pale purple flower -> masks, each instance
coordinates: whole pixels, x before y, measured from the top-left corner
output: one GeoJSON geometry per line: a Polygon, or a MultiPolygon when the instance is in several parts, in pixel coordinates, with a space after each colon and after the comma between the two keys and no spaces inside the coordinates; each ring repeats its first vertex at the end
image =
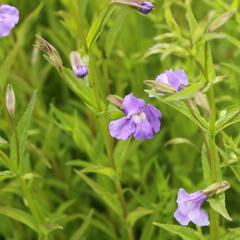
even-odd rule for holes
{"type": "Polygon", "coordinates": [[[183,86],[185,86],[189,85],[189,82],[188,77],[184,71],[184,70],[168,70],[163,73],[157,76],[156,81],[159,82],[167,84],[173,88],[177,91],[178,91],[182,90],[183,86]]]}
{"type": "Polygon", "coordinates": [[[138,140],[151,139],[160,129],[161,121],[160,123],[161,117],[161,112],[153,106],[149,104],[146,104],[144,100],[137,98],[131,93],[124,98],[121,108],[125,114],[125,117],[119,119],[114,121],[110,122],[109,129],[111,136],[118,139],[127,140],[130,136],[134,136],[134,138],[138,140]]]}
{"type": "Polygon", "coordinates": [[[147,14],[151,12],[153,8],[153,6],[152,2],[148,1],[144,1],[146,2],[141,2],[137,3],[139,4],[139,11],[144,14],[147,14]]]}
{"type": "Polygon", "coordinates": [[[178,207],[174,214],[175,219],[182,225],[188,225],[190,221],[199,226],[208,226],[209,224],[209,218],[207,212],[201,208],[201,206],[205,201],[207,197],[204,193],[200,191],[189,194],[182,188],[180,188],[178,193],[177,204],[178,202],[178,207]]]}
{"type": "Polygon", "coordinates": [[[88,74],[88,70],[87,66],[83,64],[79,53],[76,51],[74,51],[70,53],[70,59],[72,68],[74,73],[76,77],[81,78],[83,78],[87,76],[88,74]]]}
{"type": "Polygon", "coordinates": [[[8,35],[18,22],[19,20],[19,10],[14,7],[6,4],[2,4],[1,6],[0,4],[0,37],[5,37],[8,35]]]}

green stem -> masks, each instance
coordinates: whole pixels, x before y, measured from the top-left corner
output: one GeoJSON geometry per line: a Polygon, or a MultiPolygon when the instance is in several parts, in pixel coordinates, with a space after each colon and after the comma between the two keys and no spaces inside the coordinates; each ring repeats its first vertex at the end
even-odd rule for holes
{"type": "MultiPolygon", "coordinates": [[[[212,182],[216,182],[218,180],[217,171],[217,160],[216,151],[215,132],[215,125],[216,115],[215,98],[213,86],[212,85],[209,92],[210,112],[210,129],[208,138],[210,163],[211,179],[212,182]]],[[[219,239],[218,233],[219,225],[219,217],[217,212],[215,212],[211,207],[210,212],[210,239],[213,240],[219,239]]]]}
{"type": "MultiPolygon", "coordinates": [[[[218,179],[217,169],[216,140],[216,128],[215,124],[216,120],[216,111],[215,98],[214,87],[212,84],[209,90],[208,95],[210,107],[209,128],[208,139],[208,143],[209,147],[207,148],[209,151],[211,179],[212,182],[216,182],[218,179]]],[[[213,240],[219,239],[219,234],[218,236],[219,228],[219,216],[217,212],[216,213],[212,207],[210,210],[210,239],[213,240]]],[[[209,49],[207,44],[205,44],[205,75],[204,73],[207,82],[209,82],[208,67],[208,53],[209,49]]]]}
{"type": "MultiPolygon", "coordinates": [[[[107,153],[107,157],[110,163],[113,170],[117,173],[117,169],[115,163],[113,155],[113,142],[111,137],[108,131],[108,125],[105,116],[100,116],[100,123],[103,134],[105,145],[107,153]]],[[[134,240],[134,235],[131,227],[128,227],[126,221],[128,214],[128,212],[121,182],[118,176],[116,173],[117,177],[115,181],[115,188],[118,195],[119,200],[121,207],[124,220],[126,225],[126,229],[128,237],[128,240],[134,240]]],[[[102,107],[100,100],[98,83],[97,82],[96,74],[94,66],[92,60],[90,60],[90,68],[92,75],[91,76],[92,85],[93,89],[98,112],[100,113],[104,110],[102,107]]]]}

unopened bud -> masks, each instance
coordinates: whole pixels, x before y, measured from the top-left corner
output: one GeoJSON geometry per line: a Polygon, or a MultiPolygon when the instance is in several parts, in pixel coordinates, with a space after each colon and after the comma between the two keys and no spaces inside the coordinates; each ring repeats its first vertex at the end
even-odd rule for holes
{"type": "Polygon", "coordinates": [[[145,83],[151,87],[160,95],[167,95],[176,93],[176,91],[173,87],[168,84],[161,82],[160,82],[153,80],[146,80],[145,83]]]}
{"type": "Polygon", "coordinates": [[[63,68],[63,64],[60,56],[56,49],[48,42],[45,39],[38,35],[36,35],[36,39],[35,46],[37,48],[46,54],[47,54],[49,62],[55,66],[57,68],[61,70],[63,68]]]}
{"type": "Polygon", "coordinates": [[[228,189],[230,188],[230,184],[226,181],[220,181],[222,182],[217,182],[211,185],[205,189],[201,191],[205,194],[205,195],[209,197],[210,196],[217,194],[220,194],[224,192],[228,189]]]}
{"type": "Polygon", "coordinates": [[[88,74],[88,70],[87,66],[84,65],[81,59],[81,57],[79,53],[80,52],[74,51],[70,53],[70,59],[72,68],[74,73],[76,77],[81,78],[83,78],[87,76],[88,74]]]}
{"type": "Polygon", "coordinates": [[[148,1],[144,1],[146,2],[139,2],[139,11],[144,14],[146,15],[147,14],[151,12],[153,8],[153,6],[152,2],[148,1]]]}
{"type": "Polygon", "coordinates": [[[131,0],[112,0],[112,3],[124,5],[127,5],[135,8],[139,10],[138,11],[146,15],[147,14],[151,12],[153,8],[153,3],[150,1],[131,0]]]}
{"type": "Polygon", "coordinates": [[[209,104],[207,98],[203,93],[199,91],[200,92],[196,92],[194,96],[194,97],[196,104],[203,108],[205,111],[209,112],[210,110],[209,104]]]}
{"type": "Polygon", "coordinates": [[[9,84],[7,85],[6,96],[6,104],[7,110],[10,116],[13,117],[14,117],[15,111],[15,95],[11,84],[9,84]]]}
{"type": "Polygon", "coordinates": [[[110,95],[107,97],[108,101],[117,106],[120,108],[122,108],[123,100],[121,97],[114,95],[110,95]]]}

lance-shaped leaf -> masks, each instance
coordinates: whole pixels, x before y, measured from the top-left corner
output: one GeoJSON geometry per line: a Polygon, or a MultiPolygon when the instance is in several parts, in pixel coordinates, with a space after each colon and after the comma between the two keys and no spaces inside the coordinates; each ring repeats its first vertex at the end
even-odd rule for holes
{"type": "Polygon", "coordinates": [[[225,199],[225,194],[223,193],[219,195],[212,199],[209,199],[208,201],[213,209],[220,214],[225,218],[230,221],[232,221],[232,219],[229,215],[226,208],[225,199]]]}
{"type": "Polygon", "coordinates": [[[103,30],[104,27],[107,21],[107,20],[111,15],[114,11],[115,10],[115,6],[113,4],[109,3],[105,9],[102,12],[96,20],[95,20],[90,29],[87,36],[87,44],[89,49],[92,45],[97,39],[103,30]]]}
{"type": "Polygon", "coordinates": [[[34,109],[36,98],[36,91],[34,91],[34,92],[31,99],[29,104],[26,110],[20,119],[17,125],[17,137],[15,133],[11,140],[10,149],[10,158],[12,161],[17,162],[17,157],[16,144],[20,143],[19,144],[19,155],[20,159],[18,160],[22,161],[23,159],[24,152],[26,147],[27,136],[30,125],[31,117],[34,109]]]}
{"type": "Polygon", "coordinates": [[[36,232],[38,232],[37,225],[34,220],[32,216],[30,214],[19,209],[14,208],[10,207],[0,207],[0,214],[3,215],[4,215],[13,219],[26,225],[30,228],[36,232]]]}
{"type": "Polygon", "coordinates": [[[83,239],[84,235],[85,235],[87,230],[89,229],[93,213],[93,209],[91,209],[90,212],[89,212],[81,226],[74,232],[70,240],[76,240],[83,239]]]}
{"type": "Polygon", "coordinates": [[[143,217],[152,213],[154,211],[149,209],[148,209],[140,207],[136,209],[129,213],[129,214],[127,218],[127,222],[132,226],[136,223],[136,221],[143,217]]]}
{"type": "Polygon", "coordinates": [[[186,227],[176,225],[168,224],[162,224],[157,222],[153,222],[154,225],[159,227],[171,233],[178,235],[181,239],[186,240],[204,240],[203,236],[201,236],[199,232],[193,230],[193,229],[186,227]]]}

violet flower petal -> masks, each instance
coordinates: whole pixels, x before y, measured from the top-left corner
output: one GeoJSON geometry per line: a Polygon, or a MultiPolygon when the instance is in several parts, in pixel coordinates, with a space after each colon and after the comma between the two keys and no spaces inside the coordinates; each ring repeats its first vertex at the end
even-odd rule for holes
{"type": "Polygon", "coordinates": [[[181,90],[183,86],[185,86],[189,85],[189,82],[188,77],[184,71],[185,70],[174,70],[176,71],[170,70],[168,70],[163,73],[157,76],[156,81],[167,84],[174,88],[176,91],[180,91],[181,90]]]}
{"type": "Polygon", "coordinates": [[[154,133],[156,133],[160,131],[161,122],[160,119],[161,121],[161,116],[162,116],[160,111],[156,108],[153,106],[149,104],[147,104],[144,110],[144,112],[146,115],[147,119],[150,123],[153,129],[154,133]]]}
{"type": "Polygon", "coordinates": [[[126,140],[135,132],[136,126],[134,122],[129,118],[127,117],[123,117],[123,118],[113,121],[111,121],[109,125],[109,129],[111,136],[117,139],[126,140]]]}
{"type": "Polygon", "coordinates": [[[123,109],[126,115],[131,116],[134,114],[136,114],[142,111],[145,105],[145,101],[141,99],[137,98],[131,93],[125,97],[122,105],[122,109],[123,109]]]}
{"type": "Polygon", "coordinates": [[[209,224],[209,217],[206,211],[200,208],[193,211],[190,211],[188,214],[188,218],[195,224],[199,226],[208,226],[209,224]]]}
{"type": "Polygon", "coordinates": [[[137,124],[136,125],[136,130],[134,134],[135,139],[140,140],[150,139],[153,138],[153,133],[154,135],[153,129],[151,125],[148,121],[144,120],[146,121],[142,121],[137,124]]]}
{"type": "Polygon", "coordinates": [[[188,85],[188,79],[184,71],[182,70],[172,71],[174,70],[167,70],[166,72],[168,79],[169,85],[176,89],[176,91],[180,91],[184,85],[188,85]]]}
{"type": "Polygon", "coordinates": [[[178,209],[177,209],[174,214],[175,219],[182,225],[185,226],[189,224],[190,220],[187,215],[185,215],[178,209]]]}
{"type": "Polygon", "coordinates": [[[19,20],[19,11],[15,7],[5,4],[1,5],[0,6],[0,37],[4,37],[8,35],[18,22],[19,20]]]}
{"type": "Polygon", "coordinates": [[[169,85],[167,73],[163,73],[159,75],[158,75],[156,79],[156,81],[167,84],[169,85]]]}

